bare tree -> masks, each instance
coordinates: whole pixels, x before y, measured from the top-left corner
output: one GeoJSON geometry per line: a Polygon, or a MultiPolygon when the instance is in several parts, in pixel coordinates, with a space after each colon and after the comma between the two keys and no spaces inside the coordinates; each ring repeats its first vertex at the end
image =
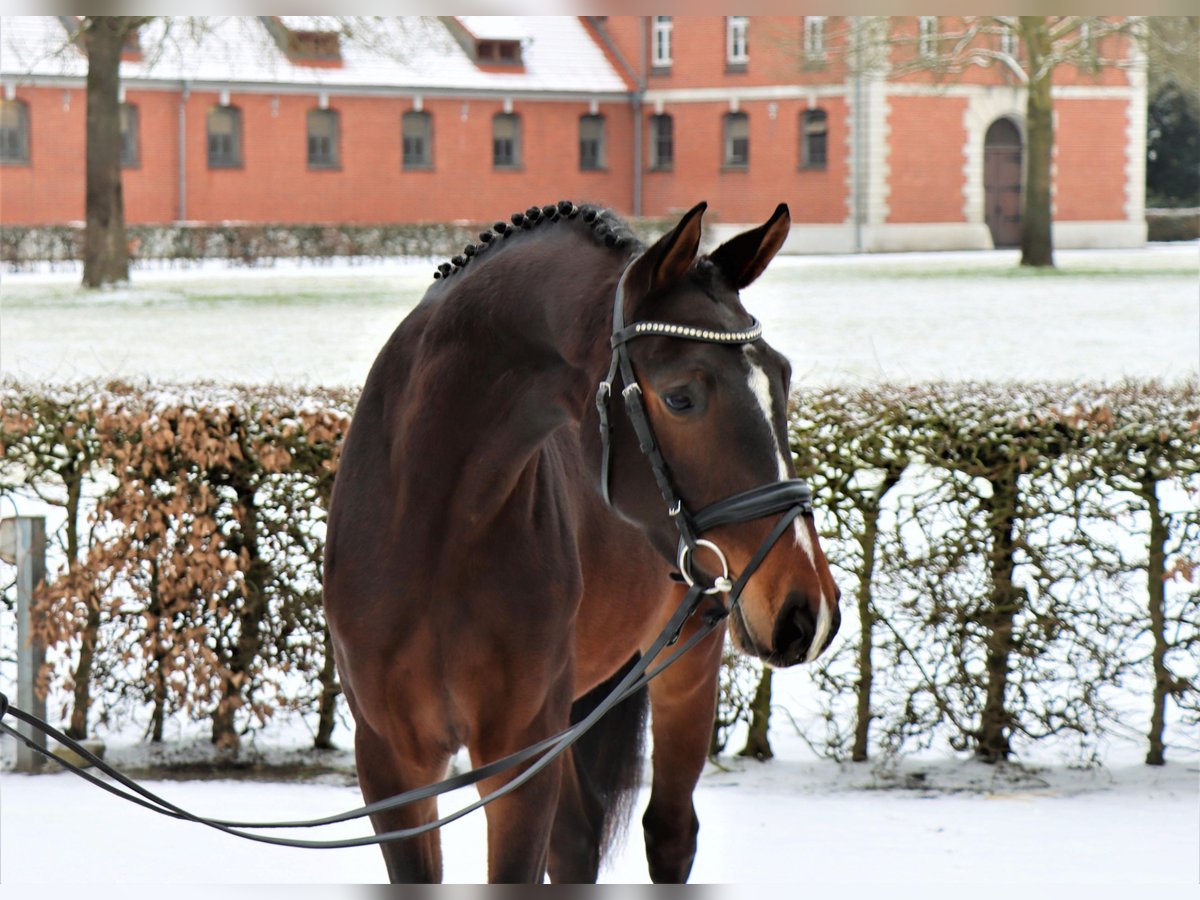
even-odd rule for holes
{"type": "Polygon", "coordinates": [[[149,18],[132,16],[94,16],[78,19],[78,30],[71,36],[85,52],[88,60],[86,129],[86,187],[83,285],[91,287],[128,280],[129,268],[121,174],[121,144],[119,110],[119,69],[122,50],[149,18]]]}
{"type": "MultiPolygon", "coordinates": [[[[1026,89],[1025,135],[1027,144],[1024,161],[1021,227],[1021,264],[1025,266],[1053,266],[1051,187],[1051,164],[1055,138],[1052,89],[1056,74],[1067,65],[1092,74],[1109,67],[1130,68],[1141,64],[1140,46],[1130,38],[1145,32],[1137,18],[1019,16],[917,17],[915,29],[908,27],[912,20],[878,16],[847,18],[843,29],[833,28],[823,39],[820,59],[841,55],[848,71],[867,77],[899,79],[921,71],[929,74],[937,84],[956,80],[973,68],[997,68],[1006,80],[1026,89]]],[[[797,50],[802,55],[812,50],[797,50]]]]}
{"type": "MultiPolygon", "coordinates": [[[[129,281],[129,255],[122,190],[120,114],[120,65],[123,51],[139,48],[138,32],[157,17],[127,16],[63,17],[69,31],[68,38],[87,55],[86,194],[83,286],[94,287],[129,281]]],[[[257,30],[266,53],[273,41],[285,54],[300,51],[322,33],[353,42],[373,52],[404,59],[416,45],[449,47],[449,38],[429,17],[327,17],[312,20],[318,31],[294,31],[281,25],[276,17],[244,17],[245,26],[257,30]]],[[[209,20],[199,17],[164,17],[164,26],[143,58],[154,59],[169,44],[198,43],[209,30],[209,20]]]]}
{"type": "Polygon", "coordinates": [[[918,52],[901,66],[907,69],[930,69],[940,78],[959,76],[972,67],[1001,67],[1026,89],[1024,176],[1021,224],[1021,266],[1054,266],[1052,231],[1052,163],[1055,134],[1052,88],[1056,73],[1068,66],[1096,75],[1102,68],[1127,68],[1141,64],[1135,43],[1127,39],[1136,27],[1137,19],[1073,16],[1011,16],[937,19],[934,33],[915,37],[918,52]]]}

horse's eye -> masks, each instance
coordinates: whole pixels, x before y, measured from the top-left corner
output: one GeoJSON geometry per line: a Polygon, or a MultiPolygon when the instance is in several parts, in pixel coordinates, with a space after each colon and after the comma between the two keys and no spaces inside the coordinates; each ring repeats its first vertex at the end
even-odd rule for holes
{"type": "Polygon", "coordinates": [[[664,404],[673,412],[684,412],[693,408],[693,403],[692,399],[688,394],[682,393],[669,393],[662,396],[664,404]]]}

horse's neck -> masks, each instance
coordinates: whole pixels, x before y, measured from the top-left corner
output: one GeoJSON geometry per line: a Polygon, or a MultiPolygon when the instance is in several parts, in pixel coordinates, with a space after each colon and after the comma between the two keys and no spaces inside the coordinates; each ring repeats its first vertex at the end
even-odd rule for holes
{"type": "MultiPolygon", "coordinates": [[[[530,475],[542,462],[546,442],[559,429],[579,421],[585,414],[607,358],[607,314],[580,306],[580,302],[609,304],[593,285],[572,295],[552,281],[538,290],[530,291],[504,305],[487,305],[480,297],[458,297],[460,309],[446,308],[447,321],[432,323],[415,382],[408,385],[403,429],[409,449],[400,467],[409,496],[422,498],[418,505],[443,505],[448,514],[447,526],[457,532],[476,530],[485,534],[516,496],[528,507],[531,493],[563,487],[530,475]]],[[[581,464],[574,464],[576,481],[585,476],[581,464]]]]}

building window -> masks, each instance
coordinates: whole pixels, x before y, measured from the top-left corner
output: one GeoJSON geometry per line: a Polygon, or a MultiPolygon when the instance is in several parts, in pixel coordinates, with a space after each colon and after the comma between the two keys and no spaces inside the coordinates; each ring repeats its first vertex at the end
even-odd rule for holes
{"type": "Polygon", "coordinates": [[[29,150],[29,115],[27,105],[21,100],[0,100],[0,163],[9,164],[26,164],[30,163],[29,150]]]}
{"type": "Polygon", "coordinates": [[[238,108],[230,106],[217,106],[210,110],[207,117],[207,151],[209,168],[236,168],[242,166],[242,135],[241,112],[238,108]]]}
{"type": "Polygon", "coordinates": [[[937,16],[919,16],[919,36],[918,43],[919,55],[926,58],[934,56],[937,51],[937,16]]]}
{"type": "Polygon", "coordinates": [[[1015,58],[1017,54],[1017,38],[1015,30],[1009,24],[1004,24],[1000,26],[999,44],[999,49],[1001,53],[1015,58]]]}
{"type": "Polygon", "coordinates": [[[810,109],[801,114],[801,167],[807,169],[825,169],[827,165],[827,113],[820,109],[810,109]]]}
{"type": "Polygon", "coordinates": [[[119,122],[121,145],[120,166],[127,168],[136,168],[140,165],[139,152],[139,125],[138,108],[134,105],[122,102],[119,106],[119,122]]]}
{"type": "Polygon", "coordinates": [[[819,63],[824,62],[826,57],[825,38],[825,32],[826,16],[805,16],[804,21],[803,47],[805,60],[810,63],[819,63]]]}
{"type": "Polygon", "coordinates": [[[739,112],[732,112],[724,115],[724,147],[723,164],[726,168],[743,169],[748,168],[749,158],[749,127],[747,114],[739,112]]]}
{"type": "Polygon", "coordinates": [[[432,140],[432,116],[426,112],[413,110],[405,113],[402,117],[402,164],[404,169],[428,169],[433,167],[432,140]]]}
{"type": "Polygon", "coordinates": [[[476,45],[476,61],[487,64],[510,65],[520,65],[522,62],[520,41],[515,40],[479,40],[476,45]]]}
{"type": "Polygon", "coordinates": [[[512,169],[521,167],[521,139],[520,118],[517,114],[501,113],[493,117],[493,167],[503,169],[512,169]]]}
{"type": "Polygon", "coordinates": [[[339,167],[339,115],[336,111],[328,109],[312,109],[307,116],[307,155],[308,167],[314,169],[335,169],[339,167]]]}
{"type": "Polygon", "coordinates": [[[656,170],[669,170],[673,168],[673,118],[668,114],[657,114],[650,117],[651,132],[650,137],[650,168],[656,170]]]}
{"type": "Polygon", "coordinates": [[[748,16],[727,16],[726,21],[727,26],[726,39],[727,63],[731,66],[745,66],[748,62],[748,45],[747,41],[748,23],[748,16]]]}
{"type": "Polygon", "coordinates": [[[581,170],[603,170],[606,166],[605,137],[605,118],[601,115],[585,115],[580,117],[579,134],[579,146],[580,150],[579,165],[581,170]]]}
{"type": "Polygon", "coordinates": [[[1078,45],[1079,51],[1085,54],[1091,54],[1094,50],[1091,23],[1086,17],[1080,21],[1078,28],[1078,45]]]}
{"type": "Polygon", "coordinates": [[[653,20],[652,41],[652,67],[670,67],[672,63],[672,35],[673,27],[672,16],[654,16],[653,20]]]}

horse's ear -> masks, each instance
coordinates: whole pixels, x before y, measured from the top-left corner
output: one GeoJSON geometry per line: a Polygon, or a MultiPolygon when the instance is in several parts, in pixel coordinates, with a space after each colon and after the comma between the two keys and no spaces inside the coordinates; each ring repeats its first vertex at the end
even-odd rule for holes
{"type": "MultiPolygon", "coordinates": [[[[702,201],[686,213],[673,230],[662,237],[633,263],[627,281],[639,289],[630,295],[637,298],[668,288],[683,277],[696,258],[700,244],[702,216],[708,204],[702,201]]],[[[633,312],[627,309],[627,315],[633,312]]]]}
{"type": "Polygon", "coordinates": [[[711,259],[733,287],[738,290],[747,286],[759,277],[784,243],[790,231],[790,214],[786,204],[780,203],[768,221],[764,225],[738,235],[724,243],[709,255],[711,259]]]}

